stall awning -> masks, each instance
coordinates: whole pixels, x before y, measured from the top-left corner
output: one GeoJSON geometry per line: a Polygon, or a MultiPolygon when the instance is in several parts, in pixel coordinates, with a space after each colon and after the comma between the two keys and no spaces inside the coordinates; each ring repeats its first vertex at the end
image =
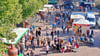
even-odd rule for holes
{"type": "Polygon", "coordinates": [[[44,7],[46,8],[50,8],[54,6],[52,5],[46,5],[45,3],[44,7]]]}
{"type": "Polygon", "coordinates": [[[76,12],[72,12],[71,17],[71,19],[85,19],[85,14],[83,13],[76,12]]]}
{"type": "Polygon", "coordinates": [[[16,41],[12,42],[10,40],[6,40],[7,39],[3,40],[5,42],[5,44],[15,44],[16,45],[19,41],[26,33],[27,32],[30,30],[27,28],[17,28],[12,31],[15,32],[17,36],[14,40],[16,41]],[[7,42],[9,41],[9,43],[7,42]]]}
{"type": "Polygon", "coordinates": [[[48,4],[57,4],[58,2],[54,0],[52,0],[48,2],[50,3],[48,4]]]}
{"type": "Polygon", "coordinates": [[[39,11],[44,12],[48,10],[47,8],[42,8],[44,9],[40,9],[39,11]]]}
{"type": "Polygon", "coordinates": [[[75,25],[84,26],[90,26],[89,21],[84,19],[80,19],[78,20],[73,22],[74,25],[77,26],[75,25]]]}
{"type": "Polygon", "coordinates": [[[94,2],[84,2],[84,4],[94,4],[94,2]]]}

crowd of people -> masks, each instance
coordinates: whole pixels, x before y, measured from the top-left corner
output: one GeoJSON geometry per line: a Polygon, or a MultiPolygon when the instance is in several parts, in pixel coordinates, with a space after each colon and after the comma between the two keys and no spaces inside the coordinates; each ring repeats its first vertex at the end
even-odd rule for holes
{"type": "MultiPolygon", "coordinates": [[[[53,51],[55,50],[58,52],[56,53],[63,52],[61,53],[79,51],[80,43],[80,42],[84,43],[87,42],[92,41],[93,44],[93,35],[94,33],[92,29],[91,31],[91,35],[89,30],[88,29],[86,34],[82,34],[78,35],[74,34],[73,36],[68,38],[68,40],[61,39],[60,36],[62,34],[67,34],[65,35],[71,34],[70,32],[70,28],[67,27],[66,19],[67,20],[69,21],[70,19],[69,12],[67,12],[60,10],[59,6],[58,9],[55,10],[55,9],[52,11],[48,11],[48,12],[45,16],[43,13],[39,13],[40,17],[41,15],[41,21],[42,19],[44,23],[49,22],[49,19],[54,19],[55,21],[56,22],[51,21],[53,22],[52,24],[52,28],[50,31],[50,27],[49,29],[48,24],[45,29],[46,29],[46,34],[43,34],[42,31],[43,29],[40,27],[36,27],[35,25],[31,25],[30,28],[29,32],[23,37],[21,42],[19,45],[19,42],[17,46],[18,50],[18,54],[23,53],[24,55],[25,51],[24,52],[25,48],[27,52],[30,48],[32,50],[26,55],[34,56],[34,51],[36,47],[45,47],[46,54],[48,54],[49,51],[53,51]],[[57,28],[60,24],[61,25],[60,28],[62,29],[63,33],[57,28]],[[67,28],[67,33],[66,31],[67,28]]],[[[79,29],[78,32],[81,32],[81,29],[79,29]]]]}

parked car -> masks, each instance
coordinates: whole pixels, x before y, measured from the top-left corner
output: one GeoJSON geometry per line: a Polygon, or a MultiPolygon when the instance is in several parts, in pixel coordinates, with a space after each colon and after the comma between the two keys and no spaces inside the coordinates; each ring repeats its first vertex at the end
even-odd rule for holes
{"type": "Polygon", "coordinates": [[[64,4],[60,5],[65,8],[63,9],[72,9],[73,11],[74,6],[72,2],[70,1],[64,1],[64,4]]]}
{"type": "Polygon", "coordinates": [[[100,29],[100,16],[97,21],[97,24],[100,29]]]}
{"type": "Polygon", "coordinates": [[[96,19],[94,13],[95,12],[87,12],[86,14],[86,18],[89,22],[91,27],[93,27],[94,28],[96,24],[96,19]]]}

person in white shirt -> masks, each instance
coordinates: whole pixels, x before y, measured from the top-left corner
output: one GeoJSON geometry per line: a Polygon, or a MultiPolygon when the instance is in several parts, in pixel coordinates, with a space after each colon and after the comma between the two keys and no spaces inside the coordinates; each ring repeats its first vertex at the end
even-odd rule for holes
{"type": "Polygon", "coordinates": [[[49,50],[49,46],[47,44],[45,48],[46,52],[46,56],[47,55],[49,50]]]}

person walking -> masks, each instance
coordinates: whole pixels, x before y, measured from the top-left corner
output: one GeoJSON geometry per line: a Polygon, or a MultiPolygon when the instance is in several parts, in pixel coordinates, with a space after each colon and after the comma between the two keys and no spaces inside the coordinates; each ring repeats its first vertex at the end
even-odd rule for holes
{"type": "Polygon", "coordinates": [[[26,44],[27,52],[29,50],[29,46],[30,44],[27,40],[26,44]]]}
{"type": "Polygon", "coordinates": [[[24,47],[22,43],[20,46],[20,50],[23,55],[24,55],[24,47]]]}
{"type": "Polygon", "coordinates": [[[38,38],[38,28],[36,31],[36,38],[38,38]]]}
{"type": "Polygon", "coordinates": [[[76,45],[76,51],[79,51],[79,44],[77,40],[76,45]]]}
{"type": "Polygon", "coordinates": [[[80,10],[81,12],[82,10],[82,6],[79,6],[80,10]]]}
{"type": "Polygon", "coordinates": [[[39,39],[40,37],[38,35],[37,42],[38,47],[39,47],[39,43],[40,43],[39,39]]]}
{"type": "Polygon", "coordinates": [[[58,43],[57,46],[57,53],[61,52],[60,51],[60,43],[58,43]]]}
{"type": "Polygon", "coordinates": [[[55,35],[57,35],[57,28],[55,26],[55,35]]]}
{"type": "Polygon", "coordinates": [[[58,19],[56,16],[55,19],[56,24],[58,19]]]}
{"type": "Polygon", "coordinates": [[[56,24],[54,22],[52,25],[53,30],[56,26],[56,24]]]}
{"type": "Polygon", "coordinates": [[[51,40],[48,36],[47,38],[47,42],[50,47],[50,45],[51,40]]]}
{"type": "Polygon", "coordinates": [[[94,33],[94,30],[92,28],[91,30],[91,34],[93,37],[94,33]]]}
{"type": "Polygon", "coordinates": [[[69,28],[67,26],[67,34],[69,34],[69,28]]]}
{"type": "Polygon", "coordinates": [[[54,31],[53,30],[51,31],[52,41],[54,38],[54,31]]]}
{"type": "Polygon", "coordinates": [[[36,26],[34,24],[33,27],[33,31],[35,31],[36,26]]]}
{"type": "Polygon", "coordinates": [[[48,54],[49,48],[48,43],[45,48],[46,54],[47,56],[48,54]]]}
{"type": "Polygon", "coordinates": [[[60,33],[58,29],[57,32],[57,37],[59,37],[60,33]]]}
{"type": "Polygon", "coordinates": [[[57,40],[56,36],[54,39],[54,44],[56,45],[57,40]]]}
{"type": "Polygon", "coordinates": [[[62,52],[63,54],[65,50],[63,46],[62,48],[62,52]]]}
{"type": "Polygon", "coordinates": [[[49,36],[49,30],[47,26],[46,29],[46,36],[49,36]]]}
{"type": "Polygon", "coordinates": [[[30,52],[30,56],[34,56],[34,53],[32,49],[30,52]]]}
{"type": "Polygon", "coordinates": [[[32,39],[32,44],[31,42],[32,48],[34,51],[35,49],[35,41],[36,40],[32,39]]]}
{"type": "Polygon", "coordinates": [[[44,14],[42,13],[40,15],[41,17],[41,21],[42,19],[44,23],[44,14]]]}
{"type": "Polygon", "coordinates": [[[70,43],[74,42],[73,41],[72,37],[70,37],[69,40],[70,43]]]}
{"type": "Polygon", "coordinates": [[[31,25],[30,29],[30,33],[34,32],[33,31],[33,27],[31,25]]]}
{"type": "Polygon", "coordinates": [[[65,30],[66,28],[65,23],[63,26],[62,24],[62,29],[64,34],[65,34],[65,30]]]}

